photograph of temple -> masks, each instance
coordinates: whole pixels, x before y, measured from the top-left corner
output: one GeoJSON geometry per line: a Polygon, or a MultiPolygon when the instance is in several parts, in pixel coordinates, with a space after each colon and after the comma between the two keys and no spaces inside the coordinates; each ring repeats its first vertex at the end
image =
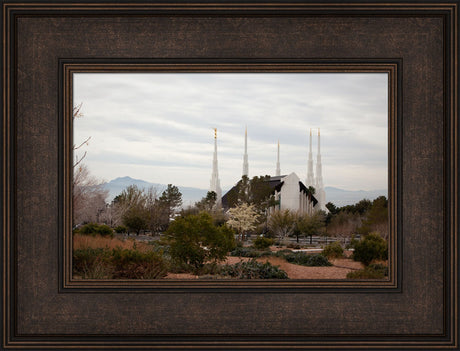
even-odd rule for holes
{"type": "Polygon", "coordinates": [[[379,73],[144,73],[140,74],[74,73],[72,220],[72,263],[74,279],[383,279],[388,279],[388,75],[379,73]]]}

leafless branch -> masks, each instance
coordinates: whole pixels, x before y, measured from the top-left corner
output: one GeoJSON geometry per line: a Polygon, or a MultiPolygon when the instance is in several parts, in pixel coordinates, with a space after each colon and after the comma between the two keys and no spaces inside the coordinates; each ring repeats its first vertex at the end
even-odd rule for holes
{"type": "Polygon", "coordinates": [[[77,146],[74,145],[73,149],[76,150],[83,146],[84,145],[88,145],[88,143],[91,138],[91,136],[88,137],[88,138],[79,145],[77,146]]]}
{"type": "Polygon", "coordinates": [[[83,115],[83,113],[81,111],[82,105],[83,103],[81,102],[80,104],[76,105],[73,109],[73,119],[82,117],[83,115]]]}
{"type": "MultiPolygon", "coordinates": [[[[81,110],[82,108],[82,103],[83,105],[82,101],[80,104],[76,105],[73,109],[73,121],[74,119],[83,117],[83,114],[81,110]]],[[[88,145],[89,141],[91,138],[91,136],[85,140],[77,146],[74,145],[73,148],[74,151],[79,149],[80,148],[85,145],[88,145]]],[[[85,151],[82,157],[80,159],[77,154],[76,156],[76,160],[73,166],[74,168],[82,162],[82,161],[86,156],[87,152],[85,151]]]]}
{"type": "Polygon", "coordinates": [[[79,159],[77,155],[76,157],[76,161],[73,166],[74,168],[82,162],[82,161],[85,157],[87,153],[86,151],[85,151],[82,157],[79,159]]]}

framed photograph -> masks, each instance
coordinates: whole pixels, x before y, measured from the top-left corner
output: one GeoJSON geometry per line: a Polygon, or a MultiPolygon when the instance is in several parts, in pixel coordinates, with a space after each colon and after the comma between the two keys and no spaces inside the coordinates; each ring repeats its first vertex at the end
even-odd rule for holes
{"type": "MultiPolygon", "coordinates": [[[[3,2],[2,227],[2,349],[146,349],[458,349],[458,71],[458,2],[452,0],[439,4],[411,1],[397,3],[371,2],[218,3],[150,2],[3,2]],[[366,212],[353,218],[360,221],[351,229],[333,227],[340,200],[328,185],[357,189],[385,189],[379,201],[360,203],[386,216],[380,222],[366,212]],[[289,270],[288,259],[310,259],[317,250],[321,259],[333,262],[333,269],[363,270],[355,279],[330,273],[314,276],[289,270]],[[279,229],[273,219],[284,210],[308,217],[319,214],[330,220],[310,233],[305,229],[279,229]],[[327,257],[329,235],[349,248],[362,267],[350,267],[352,259],[327,257]],[[252,216],[260,219],[245,229],[238,227],[232,209],[251,204],[257,211],[252,216]],[[359,258],[359,244],[370,238],[386,243],[382,253],[370,258],[359,258]],[[268,192],[257,202],[252,192],[257,184],[268,192]],[[133,185],[134,178],[157,186],[145,190],[133,185]],[[241,273],[243,262],[250,263],[251,278],[241,273]],[[241,256],[263,252],[266,257],[249,260],[241,256]],[[192,239],[192,221],[201,221],[197,233],[192,239]],[[112,178],[128,187],[110,188],[112,178]],[[127,201],[137,193],[142,202],[127,201]],[[317,156],[310,157],[312,140],[317,156]],[[92,183],[92,174],[105,180],[92,183]],[[138,257],[154,262],[147,267],[138,257]],[[184,196],[174,203],[174,194],[184,196]]],[[[356,208],[346,207],[349,217],[356,208]]]]}

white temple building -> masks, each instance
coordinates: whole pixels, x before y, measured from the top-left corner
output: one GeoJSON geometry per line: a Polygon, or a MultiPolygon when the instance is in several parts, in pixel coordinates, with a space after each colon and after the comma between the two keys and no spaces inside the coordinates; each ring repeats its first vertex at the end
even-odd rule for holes
{"type": "Polygon", "coordinates": [[[220,181],[218,171],[217,145],[217,130],[218,129],[214,128],[214,148],[213,161],[212,174],[210,182],[210,187],[209,191],[214,191],[216,194],[216,205],[221,207],[222,191],[220,184],[220,181]]]}
{"type": "MultiPolygon", "coordinates": [[[[318,128],[318,144],[316,168],[316,178],[313,169],[312,142],[312,132],[310,128],[309,150],[308,154],[307,173],[306,183],[304,184],[294,171],[288,175],[281,175],[280,158],[280,144],[278,139],[277,152],[276,175],[268,180],[270,186],[277,201],[277,205],[269,209],[269,213],[278,209],[288,209],[292,211],[311,214],[315,211],[322,210],[327,211],[325,206],[326,199],[322,175],[322,168],[320,146],[320,131],[318,128]],[[309,187],[315,188],[315,194],[311,194],[309,187]]],[[[213,167],[210,185],[210,191],[214,191],[217,195],[217,204],[227,208],[228,204],[227,197],[230,192],[234,191],[235,187],[228,191],[223,197],[218,174],[217,145],[217,129],[214,129],[214,144],[213,167]]],[[[247,126],[245,129],[242,176],[249,177],[249,171],[247,145],[247,126]]]]}
{"type": "Polygon", "coordinates": [[[285,210],[287,209],[294,212],[305,213],[312,215],[317,209],[317,199],[311,194],[309,190],[300,180],[296,173],[293,172],[287,176],[271,177],[270,182],[278,181],[278,184],[274,187],[275,191],[274,195],[277,202],[277,205],[269,209],[268,214],[272,213],[277,210],[285,210]]]}

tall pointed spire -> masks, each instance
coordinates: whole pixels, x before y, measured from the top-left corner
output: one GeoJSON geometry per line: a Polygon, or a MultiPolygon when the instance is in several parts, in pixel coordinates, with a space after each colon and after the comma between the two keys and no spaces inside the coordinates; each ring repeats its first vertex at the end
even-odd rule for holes
{"type": "Polygon", "coordinates": [[[320,148],[320,129],[318,129],[318,150],[317,157],[316,172],[316,176],[315,197],[317,198],[319,207],[322,211],[326,209],[325,204],[326,199],[325,198],[325,193],[322,175],[322,166],[320,148]]]}
{"type": "Polygon", "coordinates": [[[318,146],[317,155],[316,174],[316,189],[319,190],[319,188],[323,186],[322,173],[321,155],[320,150],[320,129],[318,129],[318,146]]]}
{"type": "Polygon", "coordinates": [[[316,187],[315,182],[313,170],[313,166],[312,147],[312,130],[310,127],[309,144],[308,163],[306,185],[316,187]]]}
{"type": "Polygon", "coordinates": [[[276,176],[280,176],[281,175],[280,164],[280,144],[278,139],[277,153],[277,157],[276,170],[276,176]]]}
{"type": "Polygon", "coordinates": [[[246,125],[245,132],[244,150],[243,168],[242,176],[248,176],[248,162],[247,145],[247,127],[246,125]]]}
{"type": "Polygon", "coordinates": [[[218,172],[217,148],[217,128],[214,128],[214,144],[213,165],[212,174],[210,184],[210,191],[214,191],[216,194],[216,205],[220,206],[221,204],[222,193],[218,172]]]}

